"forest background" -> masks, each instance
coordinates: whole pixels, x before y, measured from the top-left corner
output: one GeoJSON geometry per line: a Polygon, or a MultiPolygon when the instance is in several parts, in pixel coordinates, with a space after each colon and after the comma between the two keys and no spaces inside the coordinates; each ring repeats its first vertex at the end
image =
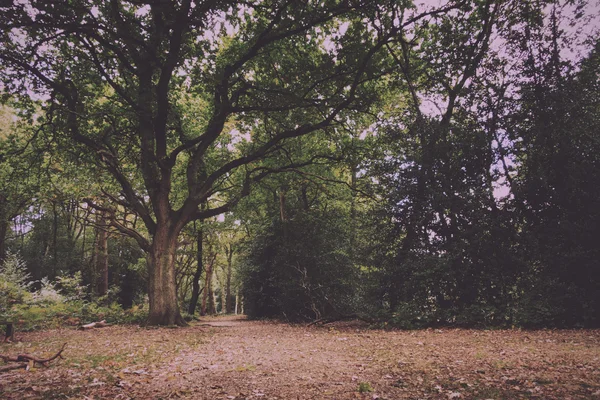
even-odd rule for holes
{"type": "Polygon", "coordinates": [[[353,317],[388,326],[598,327],[600,311],[600,48],[597,7],[582,1],[453,1],[415,6],[409,1],[142,1],[2,1],[0,67],[3,101],[0,130],[0,318],[19,319],[25,330],[100,320],[183,326],[194,314],[247,313],[250,317],[308,321],[353,317]]]}

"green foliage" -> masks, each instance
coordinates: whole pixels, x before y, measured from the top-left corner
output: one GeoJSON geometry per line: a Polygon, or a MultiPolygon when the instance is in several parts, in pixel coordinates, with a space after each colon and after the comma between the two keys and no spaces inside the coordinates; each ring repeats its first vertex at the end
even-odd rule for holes
{"type": "Polygon", "coordinates": [[[8,317],[12,315],[13,306],[25,303],[30,297],[29,289],[31,285],[29,281],[30,276],[26,270],[23,260],[16,254],[12,253],[8,253],[0,266],[0,316],[8,317]]]}
{"type": "MultiPolygon", "coordinates": [[[[248,315],[300,321],[362,313],[379,318],[384,325],[412,329],[435,325],[553,327],[600,325],[600,139],[600,41],[596,39],[592,53],[580,60],[564,59],[563,52],[581,39],[563,29],[562,12],[553,2],[507,1],[449,1],[446,9],[421,14],[409,1],[369,1],[281,2],[266,0],[235,5],[227,2],[155,2],[146,6],[129,2],[17,2],[6,8],[0,58],[4,105],[0,110],[0,259],[8,248],[22,255],[7,254],[0,269],[0,315],[19,314],[29,329],[107,318],[114,322],[136,320],[141,313],[121,310],[168,291],[184,305],[203,283],[208,302],[223,310],[226,295],[239,286],[248,315]],[[159,287],[151,280],[176,270],[176,284],[146,294],[147,287],[159,287]],[[105,253],[108,257],[110,291],[100,278],[105,253]],[[202,221],[203,237],[189,230],[191,222],[202,221]],[[224,224],[211,218],[227,212],[224,224]]],[[[156,323],[173,323],[172,304],[156,312],[156,323]]]]}
{"type": "Polygon", "coordinates": [[[54,329],[66,326],[77,326],[83,324],[104,320],[108,323],[123,324],[141,324],[147,319],[147,310],[136,306],[126,310],[116,303],[107,306],[103,306],[93,303],[79,300],[77,301],[72,301],[53,303],[43,303],[24,305],[20,305],[15,308],[14,316],[19,322],[19,329],[24,331],[46,329],[54,329]]]}
{"type": "Polygon", "coordinates": [[[65,302],[65,297],[56,289],[56,285],[47,278],[43,278],[40,282],[40,289],[36,292],[32,294],[32,304],[57,304],[65,302]]]}
{"type": "Polygon", "coordinates": [[[8,253],[0,267],[0,316],[9,317],[18,322],[20,330],[31,330],[57,328],[67,325],[74,325],[102,320],[106,320],[110,323],[142,323],[147,316],[147,311],[136,305],[125,311],[119,304],[113,302],[107,306],[83,300],[86,295],[86,286],[81,285],[81,273],[77,272],[71,277],[59,277],[55,283],[44,277],[40,283],[40,289],[31,294],[32,283],[24,262],[17,254],[8,253]]]}
{"type": "Polygon", "coordinates": [[[80,271],[78,271],[72,276],[59,276],[57,279],[56,286],[58,287],[61,294],[66,297],[67,300],[80,300],[84,299],[87,295],[87,285],[82,285],[82,275],[80,271]]]}
{"type": "Polygon", "coordinates": [[[293,321],[312,320],[318,318],[352,313],[359,281],[359,274],[354,268],[347,254],[348,233],[344,225],[344,217],[336,212],[316,212],[310,213],[299,212],[294,218],[283,223],[277,222],[255,237],[249,246],[242,270],[242,275],[246,313],[252,318],[276,317],[293,321]]]}
{"type": "Polygon", "coordinates": [[[369,382],[360,382],[357,389],[359,393],[369,393],[374,391],[373,387],[372,386],[369,382]]]}

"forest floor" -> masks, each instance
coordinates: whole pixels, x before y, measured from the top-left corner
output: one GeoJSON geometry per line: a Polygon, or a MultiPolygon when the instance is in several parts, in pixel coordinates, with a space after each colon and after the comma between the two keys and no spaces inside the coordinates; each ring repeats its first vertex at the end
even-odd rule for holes
{"type": "Polygon", "coordinates": [[[600,330],[543,330],[539,331],[440,329],[409,331],[370,330],[357,323],[340,323],[318,328],[270,322],[247,321],[240,318],[221,317],[204,319],[185,328],[172,329],[166,328],[148,329],[131,326],[114,326],[86,331],[67,329],[17,334],[17,343],[0,344],[0,353],[13,355],[27,353],[42,356],[54,354],[66,341],[65,358],[53,361],[49,367],[0,373],[0,399],[221,399],[225,400],[316,399],[600,399],[600,330]]]}

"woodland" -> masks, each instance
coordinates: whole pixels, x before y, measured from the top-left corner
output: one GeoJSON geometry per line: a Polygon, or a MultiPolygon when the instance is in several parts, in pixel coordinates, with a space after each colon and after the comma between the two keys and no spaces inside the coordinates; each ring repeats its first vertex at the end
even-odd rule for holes
{"type": "Polygon", "coordinates": [[[0,327],[7,330],[0,348],[0,399],[220,399],[224,400],[355,399],[600,399],[600,4],[581,0],[0,0],[0,327]]]}
{"type": "Polygon", "coordinates": [[[11,0],[0,2],[0,76],[2,101],[0,132],[0,320],[15,321],[20,332],[92,323],[185,326],[202,315],[244,314],[251,318],[318,324],[355,319],[379,328],[595,328],[600,324],[600,48],[595,5],[575,0],[452,0],[437,2],[350,0],[177,0],[11,0]]]}

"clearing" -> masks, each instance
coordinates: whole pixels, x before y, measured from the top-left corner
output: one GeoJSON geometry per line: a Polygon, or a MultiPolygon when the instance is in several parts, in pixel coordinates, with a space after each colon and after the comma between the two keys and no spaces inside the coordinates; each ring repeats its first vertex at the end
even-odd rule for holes
{"type": "Polygon", "coordinates": [[[581,399],[600,398],[600,330],[543,330],[539,331],[450,329],[410,331],[369,330],[356,323],[340,323],[318,328],[228,317],[223,318],[206,318],[186,328],[172,329],[166,328],[148,329],[131,326],[114,326],[86,331],[68,329],[16,334],[21,342],[0,345],[0,354],[11,355],[26,353],[42,356],[52,355],[67,341],[63,360],[54,360],[49,367],[0,373],[0,399],[159,399],[176,398],[199,399],[370,399],[581,399]]]}

